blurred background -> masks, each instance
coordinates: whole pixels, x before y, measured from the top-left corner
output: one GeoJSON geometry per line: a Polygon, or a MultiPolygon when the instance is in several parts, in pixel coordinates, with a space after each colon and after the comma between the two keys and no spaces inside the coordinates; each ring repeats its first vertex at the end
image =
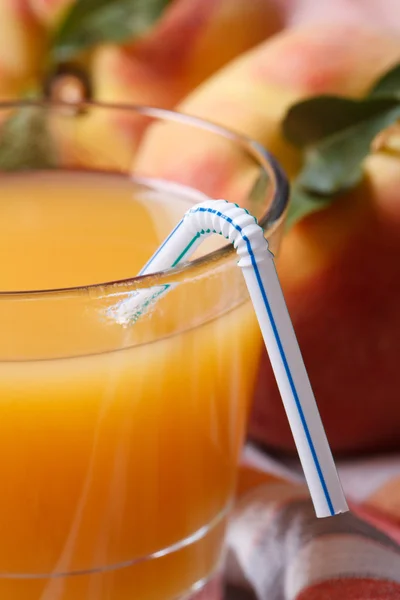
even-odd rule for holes
{"type": "MultiPolygon", "coordinates": [[[[338,456],[398,449],[400,445],[399,359],[400,353],[400,137],[397,123],[400,94],[400,19],[397,0],[110,0],[4,0],[0,11],[0,100],[4,102],[22,98],[43,97],[71,102],[88,100],[112,103],[145,104],[176,109],[214,121],[258,140],[280,160],[293,184],[292,207],[277,266],[331,445],[338,456]],[[318,102],[288,113],[298,102],[318,96],[318,102]],[[369,99],[377,81],[383,81],[376,98],[369,99]],[[315,175],[324,172],[323,181],[315,175]]],[[[262,357],[249,432],[251,439],[275,452],[293,453],[292,440],[266,355],[262,357]]],[[[122,158],[135,142],[127,124],[106,118],[82,119],[81,141],[88,149],[107,147],[107,139],[118,130],[120,142],[111,151],[122,158]]]]}

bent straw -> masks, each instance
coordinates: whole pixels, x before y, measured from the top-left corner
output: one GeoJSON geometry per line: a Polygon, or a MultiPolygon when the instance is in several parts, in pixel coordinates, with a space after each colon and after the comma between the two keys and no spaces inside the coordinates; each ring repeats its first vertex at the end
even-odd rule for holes
{"type": "MultiPolygon", "coordinates": [[[[238,264],[242,270],[266,346],[287,415],[317,516],[324,517],[344,512],[348,509],[310,383],[280,285],[273,258],[262,230],[255,219],[246,210],[222,200],[214,201],[210,200],[193,206],[170,234],[141,271],[142,275],[173,267],[188,259],[205,237],[214,233],[222,235],[233,244],[240,258],[238,264]]],[[[169,286],[163,286],[149,297],[140,293],[141,303],[141,313],[150,302],[166,292],[169,286]]],[[[139,298],[135,302],[137,308],[139,298]]]]}

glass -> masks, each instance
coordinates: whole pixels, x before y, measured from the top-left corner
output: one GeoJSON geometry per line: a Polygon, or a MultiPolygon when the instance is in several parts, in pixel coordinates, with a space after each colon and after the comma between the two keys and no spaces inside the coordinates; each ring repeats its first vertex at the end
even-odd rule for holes
{"type": "Polygon", "coordinates": [[[0,502],[0,597],[18,600],[163,600],[187,598],[214,588],[221,566],[225,525],[234,494],[236,473],[261,349],[261,338],[233,248],[217,236],[206,241],[193,261],[177,269],[137,278],[136,274],[188,206],[208,196],[238,202],[258,217],[274,252],[278,249],[287,202],[287,185],[278,165],[259,144],[199,119],[155,108],[99,105],[25,102],[0,106],[0,210],[2,226],[0,292],[0,455],[2,479],[0,502]],[[137,290],[167,285],[172,288],[137,322],[130,318],[127,302],[137,290]]]}

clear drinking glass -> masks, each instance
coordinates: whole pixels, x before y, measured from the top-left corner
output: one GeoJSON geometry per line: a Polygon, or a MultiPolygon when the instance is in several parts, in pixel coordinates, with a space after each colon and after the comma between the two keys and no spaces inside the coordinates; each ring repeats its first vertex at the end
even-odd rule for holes
{"type": "Polygon", "coordinates": [[[177,269],[135,278],[137,272],[189,206],[207,196],[237,202],[259,217],[273,252],[278,249],[287,201],[287,185],[278,165],[259,144],[199,119],[155,108],[99,105],[27,102],[0,106],[0,213],[1,217],[0,330],[0,598],[16,600],[161,600],[188,598],[212,590],[221,567],[225,526],[234,495],[236,472],[261,349],[261,338],[233,248],[217,236],[206,241],[193,261],[177,269]],[[172,288],[139,319],[133,319],[127,302],[136,291],[166,285],[172,288]]]}

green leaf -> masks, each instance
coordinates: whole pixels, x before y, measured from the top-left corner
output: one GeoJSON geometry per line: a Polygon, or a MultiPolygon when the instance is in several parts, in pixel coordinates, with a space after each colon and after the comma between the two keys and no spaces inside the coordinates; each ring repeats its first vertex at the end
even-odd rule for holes
{"type": "Polygon", "coordinates": [[[371,100],[360,101],[334,96],[318,96],[297,103],[289,109],[282,123],[283,134],[291,143],[301,148],[313,145],[328,137],[343,131],[344,132],[355,125],[361,125],[366,121],[378,117],[398,104],[397,99],[379,98],[371,100]]]}
{"type": "Polygon", "coordinates": [[[26,105],[21,107],[0,126],[0,171],[16,171],[32,169],[45,169],[54,168],[56,161],[56,157],[50,135],[47,130],[45,111],[39,107],[26,105]]]}
{"type": "Polygon", "coordinates": [[[295,184],[291,189],[290,201],[286,218],[286,224],[287,228],[292,227],[297,222],[302,219],[307,215],[323,209],[330,205],[334,201],[334,196],[319,196],[310,191],[302,189],[300,186],[295,184]]]}
{"type": "Polygon", "coordinates": [[[372,88],[369,93],[369,97],[376,97],[380,96],[389,97],[400,99],[400,63],[398,63],[381,77],[377,81],[372,88]]]}
{"type": "Polygon", "coordinates": [[[293,186],[288,220],[289,226],[309,213],[325,207],[330,203],[343,191],[357,185],[363,177],[363,162],[371,150],[371,145],[378,134],[392,125],[400,118],[400,63],[379,78],[365,99],[357,100],[334,96],[319,96],[301,101],[289,109],[282,124],[283,135],[293,144],[303,151],[303,167],[293,186]]]}
{"type": "Polygon", "coordinates": [[[144,34],[158,19],[170,0],[76,0],[60,25],[54,36],[51,51],[51,56],[55,62],[64,62],[72,59],[79,53],[96,45],[106,43],[122,43],[144,34]]]}
{"type": "MultiPolygon", "coordinates": [[[[387,107],[376,113],[328,137],[306,150],[304,167],[298,179],[298,183],[304,188],[323,195],[332,194],[353,186],[359,182],[362,176],[362,162],[369,153],[372,142],[378,133],[396,121],[400,116],[400,104],[389,100],[387,107]]],[[[373,99],[364,102],[369,103],[381,102],[373,99]]],[[[363,112],[362,102],[359,102],[360,112],[363,112]]]]}

